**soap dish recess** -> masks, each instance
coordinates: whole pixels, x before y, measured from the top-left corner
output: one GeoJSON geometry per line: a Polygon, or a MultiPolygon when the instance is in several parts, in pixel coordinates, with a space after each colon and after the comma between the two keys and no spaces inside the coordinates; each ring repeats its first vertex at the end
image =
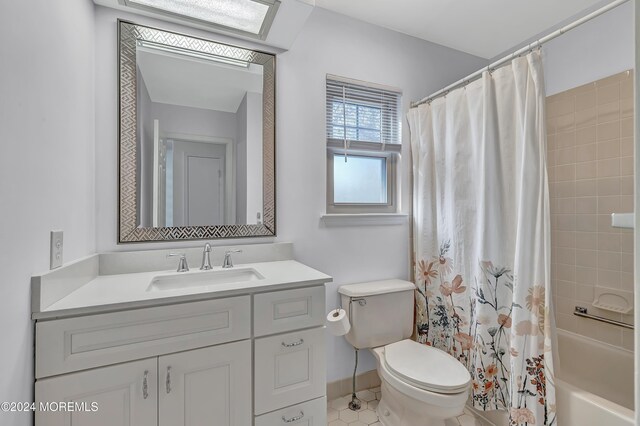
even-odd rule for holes
{"type": "Polygon", "coordinates": [[[633,293],[616,289],[600,287],[595,286],[595,297],[592,305],[597,308],[608,311],[624,314],[630,314],[633,310],[633,293]]]}

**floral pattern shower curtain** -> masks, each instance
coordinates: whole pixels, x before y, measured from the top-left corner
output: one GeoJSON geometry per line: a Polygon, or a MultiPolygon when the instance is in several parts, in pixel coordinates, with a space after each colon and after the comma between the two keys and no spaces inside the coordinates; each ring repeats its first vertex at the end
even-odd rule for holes
{"type": "Polygon", "coordinates": [[[545,154],[545,92],[540,52],[533,52],[491,73],[485,72],[481,79],[432,102],[411,110],[409,114],[414,174],[414,243],[416,298],[416,333],[418,341],[447,351],[467,367],[472,377],[471,403],[479,410],[507,410],[512,425],[556,425],[553,365],[551,353],[550,278],[550,216],[545,154]]]}

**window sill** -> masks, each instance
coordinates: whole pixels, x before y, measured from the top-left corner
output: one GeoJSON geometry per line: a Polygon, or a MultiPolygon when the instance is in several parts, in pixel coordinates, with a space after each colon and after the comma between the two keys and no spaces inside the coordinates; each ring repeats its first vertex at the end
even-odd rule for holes
{"type": "Polygon", "coordinates": [[[328,227],[351,226],[376,226],[399,225],[407,223],[409,215],[401,213],[370,213],[368,214],[325,214],[321,216],[321,221],[328,227]]]}

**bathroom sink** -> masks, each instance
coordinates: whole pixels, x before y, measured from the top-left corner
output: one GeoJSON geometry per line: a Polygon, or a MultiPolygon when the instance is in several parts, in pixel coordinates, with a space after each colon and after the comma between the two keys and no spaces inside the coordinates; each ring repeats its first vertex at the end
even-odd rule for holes
{"type": "Polygon", "coordinates": [[[240,282],[244,282],[265,279],[255,269],[249,268],[224,270],[212,271],[201,271],[190,273],[178,273],[167,275],[160,275],[153,277],[147,291],[161,291],[225,284],[240,282]]]}

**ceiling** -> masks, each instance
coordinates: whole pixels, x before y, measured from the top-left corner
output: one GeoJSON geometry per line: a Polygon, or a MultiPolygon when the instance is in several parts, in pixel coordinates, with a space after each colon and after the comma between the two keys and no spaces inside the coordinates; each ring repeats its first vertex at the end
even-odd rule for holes
{"type": "Polygon", "coordinates": [[[602,0],[315,0],[315,5],[327,9],[367,22],[475,55],[483,58],[490,59],[539,34],[543,33],[548,29],[607,2],[602,0]]]}
{"type": "Polygon", "coordinates": [[[186,20],[176,17],[156,13],[151,11],[128,7],[119,0],[92,0],[95,4],[140,15],[153,17],[165,21],[173,22],[208,31],[212,31],[230,37],[226,39],[219,39],[218,41],[238,45],[240,40],[244,41],[241,45],[248,48],[254,48],[258,46],[267,46],[274,49],[266,49],[275,53],[290,49],[314,8],[314,0],[282,0],[267,37],[264,41],[242,36],[232,32],[228,32],[190,20],[186,20]]]}
{"type": "Polygon", "coordinates": [[[195,59],[182,55],[170,54],[138,47],[136,61],[152,102],[236,113],[241,102],[247,92],[262,93],[263,78],[261,65],[252,64],[247,68],[228,65],[208,60],[195,59]]]}

